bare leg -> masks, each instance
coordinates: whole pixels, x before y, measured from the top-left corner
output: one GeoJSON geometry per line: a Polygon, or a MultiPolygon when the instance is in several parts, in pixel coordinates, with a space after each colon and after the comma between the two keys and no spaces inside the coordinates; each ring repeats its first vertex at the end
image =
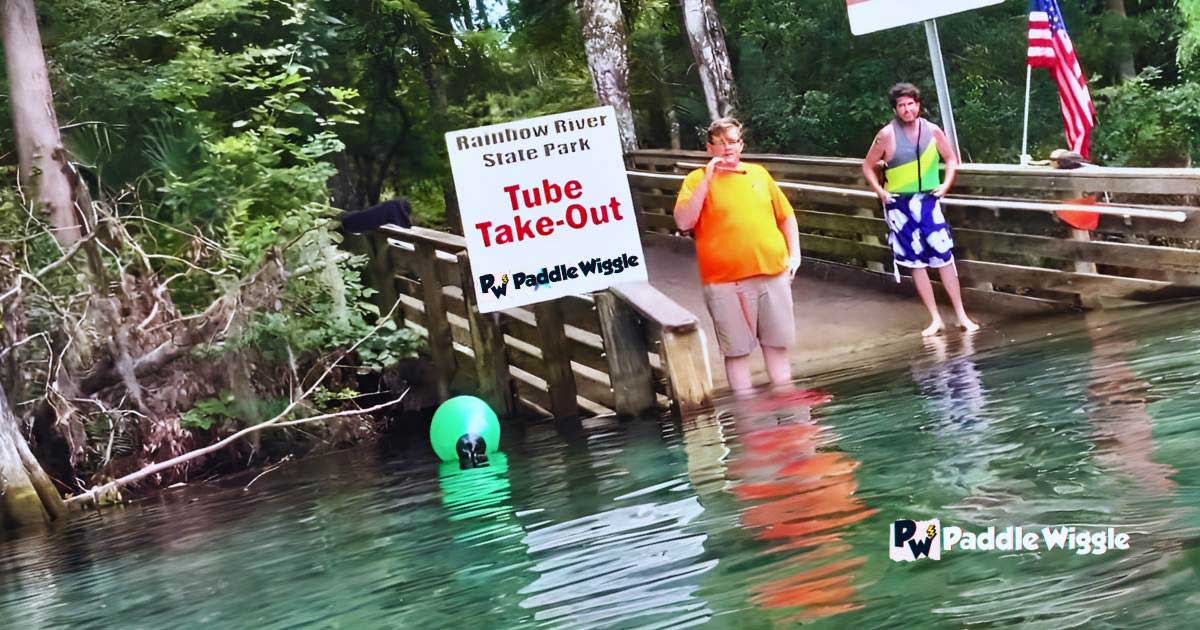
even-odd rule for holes
{"type": "Polygon", "coordinates": [[[752,390],[752,382],[749,365],[749,355],[735,357],[725,357],[724,362],[728,382],[735,395],[740,397],[748,395],[752,390]]]}
{"type": "Polygon", "coordinates": [[[928,337],[936,334],[942,330],[943,324],[936,303],[932,287],[926,269],[915,267],[911,269],[914,284],[920,297],[931,317],[931,324],[922,331],[922,335],[928,337]]]}
{"type": "Polygon", "coordinates": [[[959,322],[960,327],[969,332],[979,330],[979,325],[971,320],[967,315],[963,306],[957,272],[955,265],[952,263],[939,268],[940,279],[949,296],[959,322]]]}
{"type": "Polygon", "coordinates": [[[772,385],[777,386],[789,385],[792,381],[792,373],[788,348],[762,345],[762,349],[764,360],[772,385]]]}

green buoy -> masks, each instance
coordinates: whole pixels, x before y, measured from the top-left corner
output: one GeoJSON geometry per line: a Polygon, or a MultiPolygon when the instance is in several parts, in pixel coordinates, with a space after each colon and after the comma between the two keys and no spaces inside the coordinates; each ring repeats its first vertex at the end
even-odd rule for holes
{"type": "Polygon", "coordinates": [[[500,436],[500,424],[495,413],[486,402],[473,396],[461,395],[450,399],[441,404],[435,412],[430,429],[430,441],[435,452],[441,460],[449,462],[458,461],[462,468],[471,468],[487,463],[487,454],[498,451],[500,436]]]}

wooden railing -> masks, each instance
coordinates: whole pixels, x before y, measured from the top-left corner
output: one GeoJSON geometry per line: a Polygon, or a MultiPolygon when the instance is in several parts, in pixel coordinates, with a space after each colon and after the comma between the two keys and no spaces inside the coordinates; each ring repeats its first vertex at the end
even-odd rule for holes
{"type": "MultiPolygon", "coordinates": [[[[1121,169],[1092,167],[1071,171],[1032,167],[966,164],[960,168],[958,182],[943,206],[956,240],[958,270],[965,286],[995,294],[1054,305],[1090,307],[1148,301],[1200,293],[1200,169],[1121,169]],[[1063,201],[1090,195],[1099,198],[1100,224],[1092,233],[1075,229],[1059,220],[1054,211],[1064,209],[1063,201]]],[[[776,177],[796,210],[805,256],[845,264],[878,273],[892,270],[891,253],[885,242],[887,231],[877,199],[868,191],[858,159],[746,154],[745,160],[763,165],[776,177]]],[[[647,150],[631,153],[629,179],[642,230],[667,233],[676,229],[671,214],[682,176],[707,159],[703,152],[647,150]]]]}
{"type": "Polygon", "coordinates": [[[386,226],[379,231],[386,240],[394,289],[399,298],[398,321],[425,335],[439,393],[443,398],[456,393],[472,393],[484,399],[503,417],[521,413],[566,418],[586,414],[637,414],[668,405],[685,414],[710,404],[713,387],[701,327],[694,316],[646,283],[633,283],[589,296],[571,296],[492,314],[480,313],[475,302],[472,273],[462,237],[428,229],[386,226]]]}

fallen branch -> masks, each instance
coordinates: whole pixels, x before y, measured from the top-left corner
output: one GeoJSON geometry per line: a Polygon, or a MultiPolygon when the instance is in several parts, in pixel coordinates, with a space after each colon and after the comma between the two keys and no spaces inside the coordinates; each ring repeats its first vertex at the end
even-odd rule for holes
{"type": "Polygon", "coordinates": [[[67,499],[67,505],[90,502],[95,505],[99,505],[99,497],[115,491],[124,486],[222,448],[247,435],[269,427],[286,427],[309,422],[363,414],[379,410],[398,403],[403,400],[411,389],[406,389],[399,397],[389,402],[364,409],[350,410],[283,422],[283,419],[298,405],[310,396],[339,364],[342,358],[352,353],[363,343],[375,335],[391,317],[400,304],[398,299],[389,311],[367,334],[360,338],[344,353],[327,367],[311,386],[297,398],[293,400],[276,416],[260,424],[245,428],[228,437],[208,446],[150,466],[120,478],[92,488],[88,492],[67,499]]]}
{"type": "Polygon", "coordinates": [[[269,473],[282,467],[284,464],[292,459],[292,455],[290,454],[286,456],[276,464],[269,467],[253,478],[243,489],[243,491],[248,491],[251,485],[252,485],[259,479],[269,473]]]}
{"type": "Polygon", "coordinates": [[[2,359],[11,351],[29,342],[39,338],[48,339],[49,335],[45,332],[39,332],[16,342],[0,351],[0,359],[2,359]]]}
{"type": "Polygon", "coordinates": [[[36,272],[35,277],[40,278],[46,275],[46,274],[70,260],[81,248],[95,236],[95,232],[90,232],[75,243],[59,258],[45,266],[36,272]]]}
{"type": "Polygon", "coordinates": [[[410,390],[406,389],[398,398],[368,408],[343,411],[283,422],[281,420],[290,408],[273,418],[260,424],[245,428],[232,435],[210,445],[150,466],[120,478],[92,488],[85,493],[71,497],[65,500],[67,505],[98,503],[98,497],[108,494],[120,488],[199,457],[216,451],[252,433],[268,428],[293,426],[298,424],[371,413],[399,403],[403,400],[410,390]]]}
{"type": "MultiPolygon", "coordinates": [[[[277,256],[273,255],[249,278],[220,297],[200,313],[173,320],[171,324],[180,324],[171,337],[152,349],[133,359],[133,374],[140,377],[159,370],[172,361],[190,353],[196,345],[209,341],[215,335],[219,335],[221,326],[237,315],[239,307],[254,306],[256,302],[264,299],[261,295],[274,295],[273,287],[282,286],[288,275],[277,256]]],[[[121,379],[114,362],[110,360],[96,366],[80,380],[81,391],[89,395],[119,383],[121,379]]]]}

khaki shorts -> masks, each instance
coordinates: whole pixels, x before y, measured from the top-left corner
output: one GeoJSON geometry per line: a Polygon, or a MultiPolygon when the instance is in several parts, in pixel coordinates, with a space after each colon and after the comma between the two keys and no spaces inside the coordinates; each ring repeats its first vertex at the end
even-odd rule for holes
{"type": "Polygon", "coordinates": [[[758,344],[775,347],[791,347],[795,340],[795,324],[790,274],[786,271],[774,276],[757,276],[734,282],[703,285],[703,291],[706,305],[713,320],[721,353],[727,357],[738,357],[750,354],[758,344]]]}

